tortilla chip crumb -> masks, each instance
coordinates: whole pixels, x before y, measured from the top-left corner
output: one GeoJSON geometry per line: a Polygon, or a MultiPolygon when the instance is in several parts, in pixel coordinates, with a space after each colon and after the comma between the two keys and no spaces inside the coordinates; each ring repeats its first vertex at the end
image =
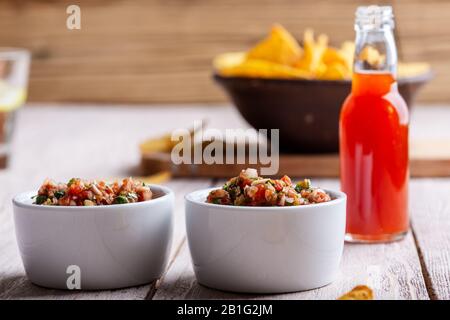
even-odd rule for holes
{"type": "Polygon", "coordinates": [[[338,300],[373,300],[373,290],[367,286],[363,285],[359,285],[359,286],[354,287],[351,291],[345,294],[338,298],[338,300]]]}

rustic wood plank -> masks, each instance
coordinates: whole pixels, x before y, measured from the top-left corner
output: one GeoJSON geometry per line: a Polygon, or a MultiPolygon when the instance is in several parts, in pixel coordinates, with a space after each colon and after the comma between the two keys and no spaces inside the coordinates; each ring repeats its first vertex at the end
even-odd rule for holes
{"type": "MultiPolygon", "coordinates": [[[[296,1],[290,0],[268,1],[251,0],[181,1],[138,0],[130,1],[82,0],[77,1],[82,11],[82,29],[69,31],[65,26],[66,15],[65,8],[74,1],[2,0],[0,4],[0,45],[5,46],[16,46],[29,48],[33,52],[34,60],[31,73],[30,92],[30,101],[125,102],[194,102],[225,101],[226,97],[211,81],[211,60],[216,54],[228,51],[245,50],[264,36],[271,24],[278,22],[284,24],[299,39],[304,28],[311,27],[320,32],[328,33],[333,43],[354,39],[353,22],[356,7],[371,1],[350,0],[342,1],[322,0],[296,1]]],[[[447,58],[450,52],[449,35],[446,31],[450,15],[449,4],[444,1],[396,0],[377,2],[394,4],[402,55],[409,61],[420,60],[429,61],[436,71],[436,79],[423,91],[422,101],[449,102],[450,98],[446,85],[450,79],[450,64],[447,58]]]]}
{"type": "Polygon", "coordinates": [[[305,292],[269,295],[238,294],[220,291],[205,287],[197,283],[192,268],[188,247],[185,243],[181,252],[163,279],[154,297],[158,300],[177,299],[292,299],[301,300],[320,299],[331,300],[335,299],[355,286],[361,284],[367,284],[374,289],[376,299],[428,299],[428,294],[421,272],[419,261],[416,254],[413,240],[410,233],[403,242],[387,245],[346,245],[339,277],[335,282],[325,287],[305,292]]]}
{"type": "MultiPolygon", "coordinates": [[[[204,177],[225,178],[233,175],[249,166],[256,168],[267,167],[267,165],[253,164],[248,164],[248,155],[247,153],[246,164],[181,164],[174,168],[169,153],[151,153],[142,155],[142,168],[147,174],[152,174],[161,169],[171,171],[174,177],[204,177]]],[[[410,171],[411,177],[450,177],[450,139],[446,140],[411,141],[410,146],[410,171]]],[[[339,178],[339,154],[330,154],[308,155],[281,154],[279,160],[279,171],[290,176],[299,176],[335,178],[339,178]]]]}
{"type": "MultiPolygon", "coordinates": [[[[172,240],[171,253],[167,270],[169,269],[179,253],[185,239],[185,225],[184,202],[184,198],[187,193],[200,189],[207,188],[212,185],[212,179],[175,179],[164,184],[175,192],[174,228],[172,240]]],[[[152,299],[159,287],[160,280],[149,286],[145,299],[152,299]]]]}
{"type": "Polygon", "coordinates": [[[423,261],[424,274],[429,277],[428,288],[432,299],[437,299],[450,300],[450,294],[450,203],[449,199],[450,191],[450,179],[422,179],[411,182],[411,211],[414,213],[412,223],[415,233],[414,233],[421,257],[423,261]]]}
{"type": "MultiPolygon", "coordinates": [[[[373,288],[377,299],[429,299],[424,279],[422,275],[420,263],[412,235],[410,234],[402,241],[390,244],[363,245],[355,244],[346,244],[338,278],[334,283],[325,287],[304,292],[270,295],[246,295],[223,292],[204,287],[197,283],[193,271],[187,243],[185,243],[181,252],[163,279],[153,299],[335,299],[358,284],[367,284],[373,288]]],[[[327,188],[338,188],[338,180],[315,180],[317,185],[327,188]]]]}
{"type": "Polygon", "coordinates": [[[172,262],[175,256],[180,249],[185,237],[185,228],[184,199],[185,195],[193,191],[210,187],[212,183],[212,179],[174,179],[174,180],[164,184],[173,190],[174,190],[176,196],[175,199],[174,225],[174,229],[172,243],[172,252],[170,262],[172,262]]]}
{"type": "Polygon", "coordinates": [[[446,85],[450,80],[450,65],[447,58],[450,51],[450,34],[446,31],[448,28],[450,8],[450,2],[441,0],[424,1],[416,0],[394,0],[393,3],[396,19],[397,45],[399,49],[399,54],[403,57],[405,61],[426,61],[430,62],[435,73],[435,78],[430,85],[426,86],[421,94],[422,101],[437,103],[448,101],[448,94],[444,93],[446,85]]]}

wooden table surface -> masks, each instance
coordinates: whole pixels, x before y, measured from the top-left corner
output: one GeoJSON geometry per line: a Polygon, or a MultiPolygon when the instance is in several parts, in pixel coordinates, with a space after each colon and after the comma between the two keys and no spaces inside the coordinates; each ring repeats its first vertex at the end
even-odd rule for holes
{"type": "MultiPolygon", "coordinates": [[[[63,182],[74,176],[90,178],[117,177],[133,174],[139,163],[139,155],[137,144],[140,140],[178,128],[189,127],[196,119],[208,119],[209,126],[221,129],[247,126],[234,109],[226,106],[137,107],[55,106],[38,105],[31,107],[25,107],[18,115],[12,150],[13,154],[9,168],[0,172],[0,299],[208,299],[212,298],[277,299],[334,299],[354,286],[360,284],[367,284],[373,288],[377,299],[450,299],[450,179],[412,179],[410,187],[410,206],[412,230],[403,241],[390,244],[364,245],[346,244],[338,278],[332,285],[311,291],[278,295],[240,295],[212,290],[197,284],[192,268],[185,235],[183,197],[189,191],[222,183],[211,179],[177,179],[166,182],[176,193],[175,231],[170,263],[164,276],[158,281],[148,285],[120,290],[87,292],[50,290],[35,286],[26,278],[16,244],[12,216],[11,198],[16,193],[37,188],[47,176],[63,182]]],[[[434,136],[450,138],[450,107],[437,107],[416,108],[412,118],[411,135],[425,140],[434,136]]],[[[338,180],[316,179],[314,184],[330,188],[339,188],[338,180]]]]}

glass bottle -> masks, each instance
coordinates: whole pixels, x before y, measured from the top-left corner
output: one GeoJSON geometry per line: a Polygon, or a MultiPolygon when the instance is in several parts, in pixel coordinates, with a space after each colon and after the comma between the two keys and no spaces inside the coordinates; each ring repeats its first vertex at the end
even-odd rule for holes
{"type": "Polygon", "coordinates": [[[388,6],[370,6],[357,8],[355,26],[356,33],[355,53],[351,92],[343,104],[340,117],[340,164],[341,188],[348,195],[347,213],[346,240],[357,242],[384,242],[398,240],[405,236],[409,228],[408,205],[408,182],[409,178],[408,137],[409,115],[407,105],[399,93],[396,80],[397,54],[393,31],[394,25],[392,8],[388,6]]]}

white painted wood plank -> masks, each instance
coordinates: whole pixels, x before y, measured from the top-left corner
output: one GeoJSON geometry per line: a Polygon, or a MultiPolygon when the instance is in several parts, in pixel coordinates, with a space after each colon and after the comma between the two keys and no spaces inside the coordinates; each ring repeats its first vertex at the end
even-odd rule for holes
{"type": "Polygon", "coordinates": [[[164,299],[274,299],[303,299],[307,300],[314,299],[335,299],[355,286],[361,284],[366,284],[374,289],[376,299],[429,299],[422,276],[419,263],[414,248],[414,243],[410,233],[403,242],[387,245],[346,245],[338,279],[333,283],[325,287],[304,292],[270,295],[257,295],[228,293],[208,288],[198,284],[193,271],[188,248],[185,242],[181,252],[167,273],[154,296],[155,300],[164,299]],[[406,246],[413,250],[405,249],[406,246]]]}
{"type": "MultiPolygon", "coordinates": [[[[422,274],[419,260],[411,232],[403,241],[389,244],[364,245],[346,244],[338,278],[334,283],[325,287],[304,292],[272,295],[243,295],[223,292],[207,288],[197,283],[193,271],[188,247],[186,243],[162,281],[153,299],[335,299],[355,286],[361,284],[366,284],[373,288],[377,299],[428,299],[428,295],[422,274]]],[[[338,188],[338,182],[334,180],[315,180],[315,184],[322,187],[334,189],[338,188]]]]}
{"type": "Polygon", "coordinates": [[[450,298],[450,179],[422,179],[411,182],[411,210],[413,214],[412,224],[419,249],[423,259],[424,271],[428,278],[428,284],[431,298],[449,300],[450,298]]]}
{"type": "Polygon", "coordinates": [[[175,254],[180,250],[181,246],[184,241],[186,235],[185,228],[184,200],[186,194],[193,191],[210,187],[212,183],[212,179],[175,179],[164,184],[172,189],[175,193],[175,201],[174,224],[173,238],[172,243],[171,255],[170,262],[175,258],[175,254]]]}

